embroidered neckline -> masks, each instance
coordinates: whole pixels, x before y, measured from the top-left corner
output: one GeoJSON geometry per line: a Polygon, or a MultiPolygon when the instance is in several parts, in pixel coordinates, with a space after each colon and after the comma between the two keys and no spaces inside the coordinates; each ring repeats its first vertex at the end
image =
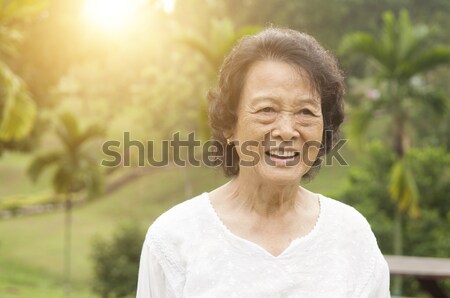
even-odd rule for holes
{"type": "MultiPolygon", "coordinates": [[[[279,259],[285,256],[289,255],[290,251],[299,243],[306,241],[315,235],[320,228],[324,217],[324,197],[317,193],[319,205],[319,214],[313,227],[307,234],[294,238],[291,242],[280,254],[276,256],[272,254],[260,245],[254,242],[239,236],[233,233],[223,222],[214,208],[211,202],[208,191],[202,194],[208,206],[210,213],[214,219],[215,223],[219,225],[223,233],[227,238],[231,238],[229,242],[233,244],[233,246],[238,246],[242,251],[242,245],[236,245],[236,242],[252,247],[260,251],[267,257],[274,259],[279,259]]],[[[250,250],[246,253],[253,254],[250,250]]]]}

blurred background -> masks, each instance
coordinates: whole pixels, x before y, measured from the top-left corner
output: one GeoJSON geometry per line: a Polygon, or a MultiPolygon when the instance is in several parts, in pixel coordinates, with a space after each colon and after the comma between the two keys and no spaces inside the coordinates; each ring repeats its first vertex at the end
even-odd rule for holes
{"type": "MultiPolygon", "coordinates": [[[[338,149],[342,159],[328,157],[315,180],[302,182],[306,188],[350,204],[367,217],[385,255],[450,258],[450,155],[449,151],[450,57],[450,0],[377,0],[159,0],[0,0],[0,298],[105,297],[134,297],[140,251],[146,230],[157,216],[175,204],[227,182],[218,168],[173,165],[173,155],[166,156],[167,167],[151,167],[143,159],[143,152],[150,151],[157,161],[163,159],[161,140],[170,140],[177,131],[183,140],[193,130],[201,141],[208,141],[206,93],[215,85],[218,71],[224,57],[238,39],[270,25],[288,27],[309,33],[337,56],[346,76],[346,117],[341,138],[348,141],[338,149]],[[117,166],[105,166],[113,155],[106,156],[103,145],[108,140],[121,145],[110,148],[122,156],[117,166]],[[133,146],[129,155],[123,154],[125,131],[132,140],[144,142],[143,149],[133,146]]],[[[390,280],[392,294],[413,297],[431,297],[414,277],[390,280]]],[[[437,283],[449,295],[450,281],[443,279],[437,283]]]]}

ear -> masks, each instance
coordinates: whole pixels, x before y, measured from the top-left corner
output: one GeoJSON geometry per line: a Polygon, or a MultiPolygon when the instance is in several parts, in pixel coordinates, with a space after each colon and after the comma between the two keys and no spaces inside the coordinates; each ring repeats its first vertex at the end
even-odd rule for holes
{"type": "Polygon", "coordinates": [[[232,139],[233,137],[233,132],[230,128],[230,130],[225,130],[223,133],[224,138],[227,139],[232,139]]]}

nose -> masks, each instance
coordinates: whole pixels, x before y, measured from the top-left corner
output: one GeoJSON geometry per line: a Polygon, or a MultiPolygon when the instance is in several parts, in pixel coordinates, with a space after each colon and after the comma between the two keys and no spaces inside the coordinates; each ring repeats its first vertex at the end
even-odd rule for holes
{"type": "Polygon", "coordinates": [[[279,137],[283,140],[292,140],[297,138],[300,136],[299,132],[296,128],[296,126],[295,115],[292,113],[286,112],[284,113],[280,113],[277,117],[276,123],[275,124],[275,128],[272,132],[272,136],[275,137],[279,137]]]}

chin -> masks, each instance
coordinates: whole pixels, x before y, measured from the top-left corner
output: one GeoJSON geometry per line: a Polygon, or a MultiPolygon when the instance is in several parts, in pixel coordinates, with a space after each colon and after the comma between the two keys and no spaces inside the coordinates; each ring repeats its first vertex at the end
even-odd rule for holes
{"type": "Polygon", "coordinates": [[[266,165],[258,165],[255,169],[255,179],[260,179],[262,184],[270,184],[276,186],[299,185],[302,177],[309,169],[299,166],[293,167],[278,167],[266,165]]]}

